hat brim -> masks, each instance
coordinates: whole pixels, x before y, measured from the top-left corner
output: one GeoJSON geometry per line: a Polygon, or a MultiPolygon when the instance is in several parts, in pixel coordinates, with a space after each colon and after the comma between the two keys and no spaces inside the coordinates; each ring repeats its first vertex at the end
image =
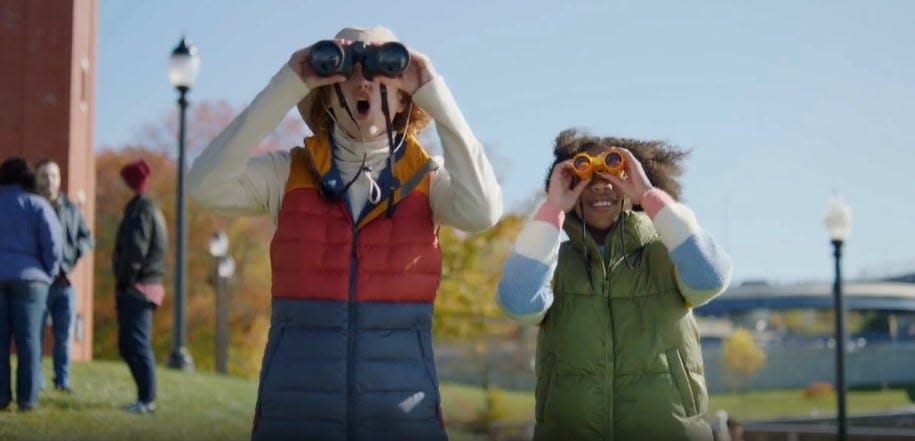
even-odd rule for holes
{"type": "Polygon", "coordinates": [[[297,108],[303,120],[312,133],[317,133],[315,123],[310,118],[312,108],[316,100],[317,94],[318,96],[317,90],[313,90],[297,103],[297,108]]]}

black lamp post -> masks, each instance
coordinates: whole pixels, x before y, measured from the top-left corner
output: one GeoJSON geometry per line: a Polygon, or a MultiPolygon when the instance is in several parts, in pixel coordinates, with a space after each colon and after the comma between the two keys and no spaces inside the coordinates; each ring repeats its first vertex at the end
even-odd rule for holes
{"type": "Polygon", "coordinates": [[[217,373],[228,374],[229,319],[230,313],[230,304],[228,296],[228,285],[235,271],[235,261],[228,252],[229,245],[228,239],[224,232],[219,231],[213,234],[209,243],[209,253],[214,259],[215,266],[212,281],[215,287],[216,295],[215,362],[217,373]]]}
{"type": "Polygon", "coordinates": [[[824,223],[833,246],[835,262],[835,276],[833,289],[835,314],[836,366],[836,385],[838,401],[837,422],[838,441],[847,441],[846,393],[845,372],[846,338],[845,331],[845,310],[842,289],[841,266],[841,256],[842,246],[851,226],[851,210],[837,193],[830,200],[824,219],[824,223]]]}
{"type": "Polygon", "coordinates": [[[188,44],[183,36],[178,45],[173,51],[169,59],[168,77],[180,94],[178,101],[180,113],[179,120],[177,181],[176,239],[175,276],[175,295],[173,337],[173,346],[168,362],[168,367],[184,370],[193,370],[193,360],[185,345],[185,247],[187,240],[186,226],[185,175],[185,126],[187,102],[186,95],[196,79],[199,69],[200,61],[195,47],[188,44]]]}

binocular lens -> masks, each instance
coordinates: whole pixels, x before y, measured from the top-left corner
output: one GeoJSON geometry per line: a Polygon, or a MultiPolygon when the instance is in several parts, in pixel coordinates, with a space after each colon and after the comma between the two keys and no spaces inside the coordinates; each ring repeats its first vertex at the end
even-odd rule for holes
{"type": "Polygon", "coordinates": [[[313,45],[310,56],[310,64],[318,76],[329,76],[335,74],[343,64],[344,58],[344,49],[332,41],[321,41],[313,45]]]}
{"type": "Polygon", "coordinates": [[[583,156],[577,156],[573,162],[573,167],[580,171],[585,171],[589,169],[591,164],[590,158],[583,156]]]}
{"type": "Polygon", "coordinates": [[[383,45],[378,49],[377,58],[377,68],[379,73],[386,76],[393,77],[402,73],[408,65],[410,58],[409,53],[405,46],[399,43],[391,42],[383,45]]]}
{"type": "Polygon", "coordinates": [[[605,166],[611,169],[614,169],[620,167],[623,161],[623,159],[621,155],[617,153],[608,153],[604,159],[605,166]]]}

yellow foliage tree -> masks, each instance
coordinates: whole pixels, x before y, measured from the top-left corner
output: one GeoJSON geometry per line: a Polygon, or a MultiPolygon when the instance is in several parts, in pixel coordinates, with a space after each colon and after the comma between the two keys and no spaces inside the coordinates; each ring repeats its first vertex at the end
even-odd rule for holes
{"type": "Polygon", "coordinates": [[[491,229],[471,236],[449,227],[441,227],[439,237],[443,260],[441,285],[437,294],[433,324],[433,331],[437,338],[467,341],[472,341],[483,335],[512,333],[517,326],[504,319],[497,304],[495,295],[504,262],[510,253],[513,242],[525,220],[517,215],[506,215],[491,229]]]}
{"type": "Polygon", "coordinates": [[[747,385],[764,365],[766,360],[765,352],[756,343],[752,333],[740,327],[723,342],[721,360],[725,369],[725,382],[733,389],[738,389],[747,385]]]}

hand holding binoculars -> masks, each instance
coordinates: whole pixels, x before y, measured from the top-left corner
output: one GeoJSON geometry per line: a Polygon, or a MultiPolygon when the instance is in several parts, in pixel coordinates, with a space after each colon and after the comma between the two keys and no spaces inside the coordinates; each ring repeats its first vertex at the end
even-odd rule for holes
{"type": "Polygon", "coordinates": [[[574,172],[580,179],[585,180],[590,179],[596,173],[609,173],[621,178],[625,175],[625,169],[626,163],[625,159],[620,153],[608,150],[603,152],[596,156],[592,156],[585,152],[580,152],[573,157],[573,166],[574,172]]]}
{"type": "Polygon", "coordinates": [[[348,44],[344,45],[332,40],[322,40],[312,46],[308,63],[318,76],[325,77],[341,74],[347,77],[351,76],[356,63],[361,63],[363,76],[370,81],[377,75],[392,77],[398,77],[410,64],[410,54],[408,50],[403,44],[396,42],[390,42],[379,45],[368,44],[362,41],[354,41],[348,44]]]}

